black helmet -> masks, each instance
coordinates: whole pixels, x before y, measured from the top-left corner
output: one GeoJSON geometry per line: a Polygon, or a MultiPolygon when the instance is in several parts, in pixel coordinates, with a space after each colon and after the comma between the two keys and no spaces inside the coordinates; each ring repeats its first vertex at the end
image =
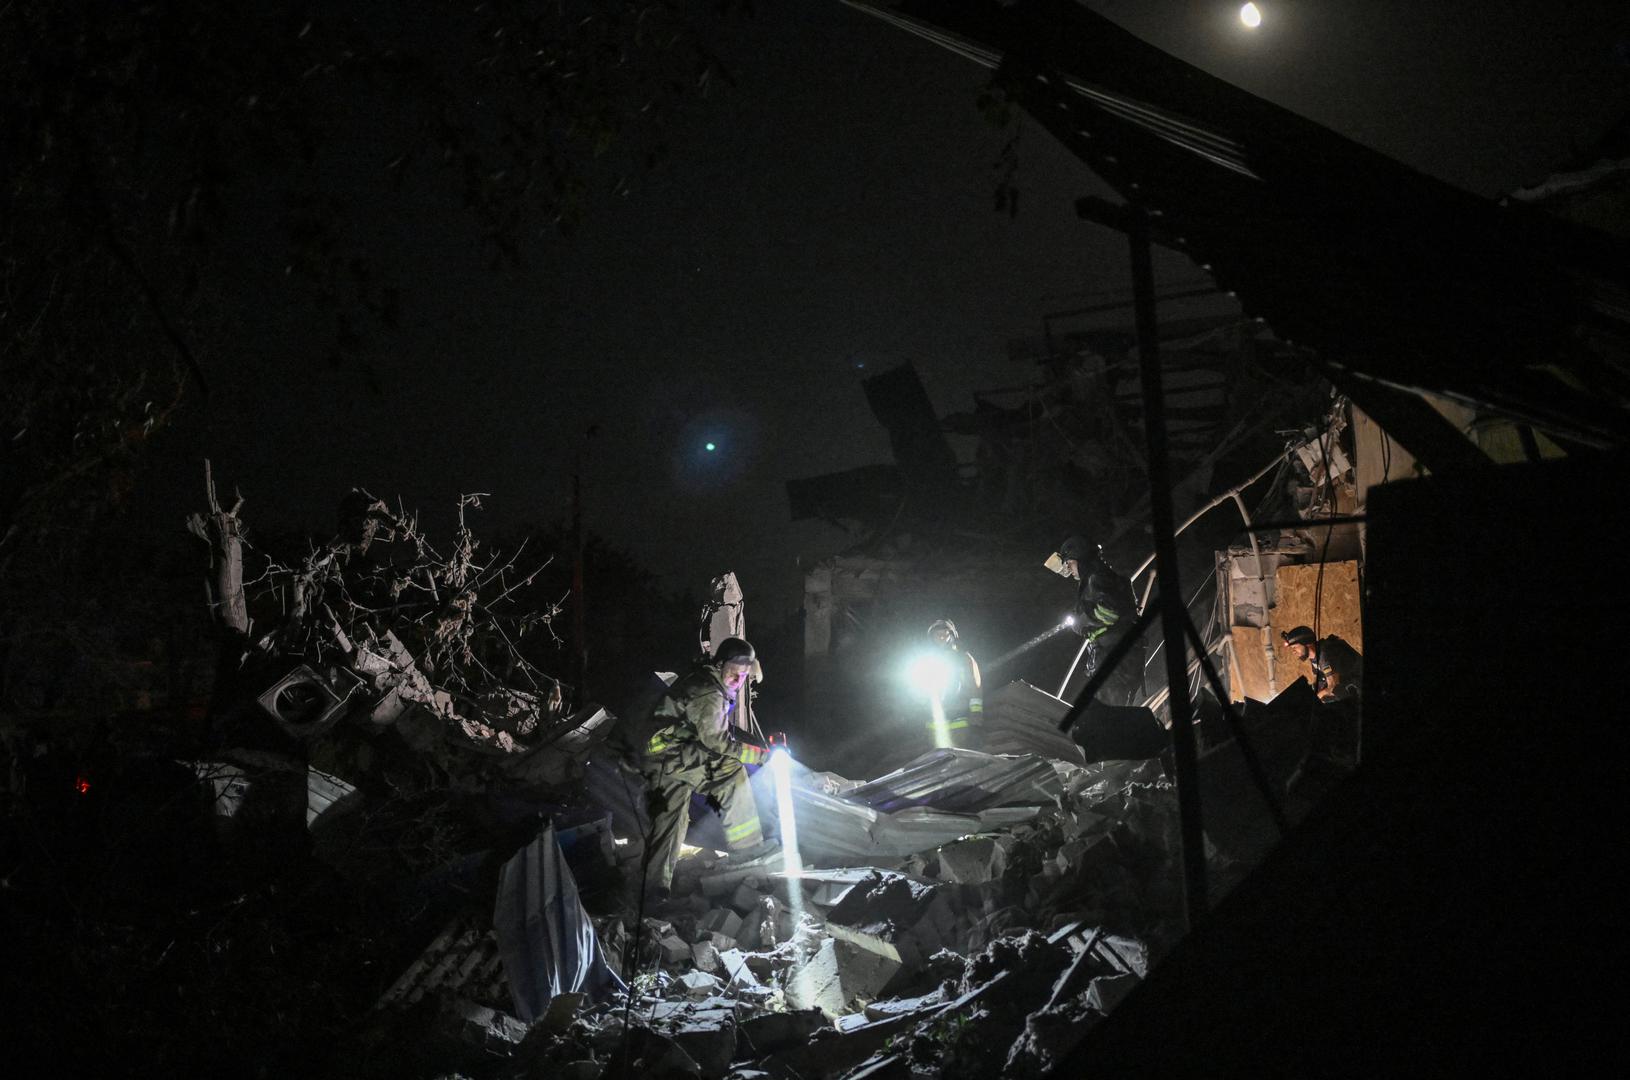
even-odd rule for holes
{"type": "Polygon", "coordinates": [[[1085,562],[1093,556],[1101,553],[1101,548],[1084,537],[1078,534],[1072,534],[1059,543],[1057,552],[1061,559],[1068,560],[1072,559],[1085,562]]]}
{"type": "Polygon", "coordinates": [[[756,660],[756,654],[752,645],[742,638],[728,637],[721,641],[715,649],[713,657],[714,662],[722,666],[727,663],[750,664],[756,660]]]}
{"type": "Polygon", "coordinates": [[[1306,645],[1311,646],[1316,644],[1316,637],[1314,631],[1309,626],[1301,625],[1281,633],[1281,636],[1286,645],[1292,646],[1299,645],[1306,645]]]}

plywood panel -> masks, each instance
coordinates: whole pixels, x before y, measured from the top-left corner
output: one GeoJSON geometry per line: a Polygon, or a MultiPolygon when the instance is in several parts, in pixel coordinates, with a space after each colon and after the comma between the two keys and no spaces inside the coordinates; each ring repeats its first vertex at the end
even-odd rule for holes
{"type": "Polygon", "coordinates": [[[1267,700],[1309,670],[1283,643],[1279,633],[1298,625],[1315,626],[1320,636],[1339,635],[1362,654],[1363,642],[1359,600],[1358,565],[1356,561],[1325,563],[1321,590],[1318,564],[1282,565],[1276,572],[1276,603],[1270,611],[1270,635],[1275,653],[1271,680],[1260,629],[1249,627],[1232,628],[1233,660],[1230,667],[1240,675],[1230,688],[1235,701],[1247,696],[1257,700],[1267,700]],[[1318,618],[1315,622],[1314,601],[1316,592],[1319,597],[1318,618]]]}
{"type": "Polygon", "coordinates": [[[1231,629],[1231,645],[1232,653],[1230,670],[1237,673],[1230,681],[1232,700],[1240,701],[1247,697],[1261,701],[1269,700],[1276,694],[1269,681],[1267,656],[1263,646],[1263,634],[1276,635],[1276,631],[1271,628],[1263,628],[1238,626],[1231,629]]]}

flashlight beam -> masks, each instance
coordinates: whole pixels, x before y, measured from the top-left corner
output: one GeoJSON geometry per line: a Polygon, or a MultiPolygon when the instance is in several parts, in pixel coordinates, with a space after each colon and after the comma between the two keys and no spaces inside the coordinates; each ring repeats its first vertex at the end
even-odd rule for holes
{"type": "Polygon", "coordinates": [[[986,672],[999,668],[1056,636],[1066,630],[1071,628],[1071,623],[1065,622],[1051,628],[1037,635],[985,665],[986,672]]]}
{"type": "Polygon", "coordinates": [[[784,870],[790,879],[801,876],[803,867],[798,842],[794,803],[791,787],[791,757],[784,749],[772,750],[769,761],[775,788],[784,870]]]}

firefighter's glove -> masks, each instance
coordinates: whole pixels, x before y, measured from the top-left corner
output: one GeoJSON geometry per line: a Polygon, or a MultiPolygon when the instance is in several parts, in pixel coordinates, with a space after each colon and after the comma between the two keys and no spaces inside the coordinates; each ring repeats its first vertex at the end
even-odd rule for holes
{"type": "Polygon", "coordinates": [[[712,810],[722,815],[724,813],[724,809],[719,799],[714,794],[708,794],[704,796],[706,804],[712,810]]]}

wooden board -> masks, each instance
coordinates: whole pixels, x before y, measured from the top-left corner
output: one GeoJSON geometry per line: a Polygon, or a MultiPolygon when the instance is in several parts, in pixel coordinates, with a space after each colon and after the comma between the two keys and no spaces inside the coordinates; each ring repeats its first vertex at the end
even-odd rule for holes
{"type": "Polygon", "coordinates": [[[1362,654],[1363,644],[1357,562],[1352,560],[1325,564],[1321,590],[1318,564],[1281,565],[1276,572],[1276,602],[1270,613],[1269,633],[1274,651],[1273,676],[1271,680],[1261,630],[1253,627],[1232,627],[1230,671],[1239,673],[1230,686],[1233,699],[1270,700],[1297,678],[1309,674],[1308,664],[1298,661],[1280,637],[1280,633],[1299,625],[1315,626],[1320,636],[1339,635],[1362,654]],[[1314,598],[1317,590],[1320,600],[1317,624],[1314,615],[1314,598]]]}

